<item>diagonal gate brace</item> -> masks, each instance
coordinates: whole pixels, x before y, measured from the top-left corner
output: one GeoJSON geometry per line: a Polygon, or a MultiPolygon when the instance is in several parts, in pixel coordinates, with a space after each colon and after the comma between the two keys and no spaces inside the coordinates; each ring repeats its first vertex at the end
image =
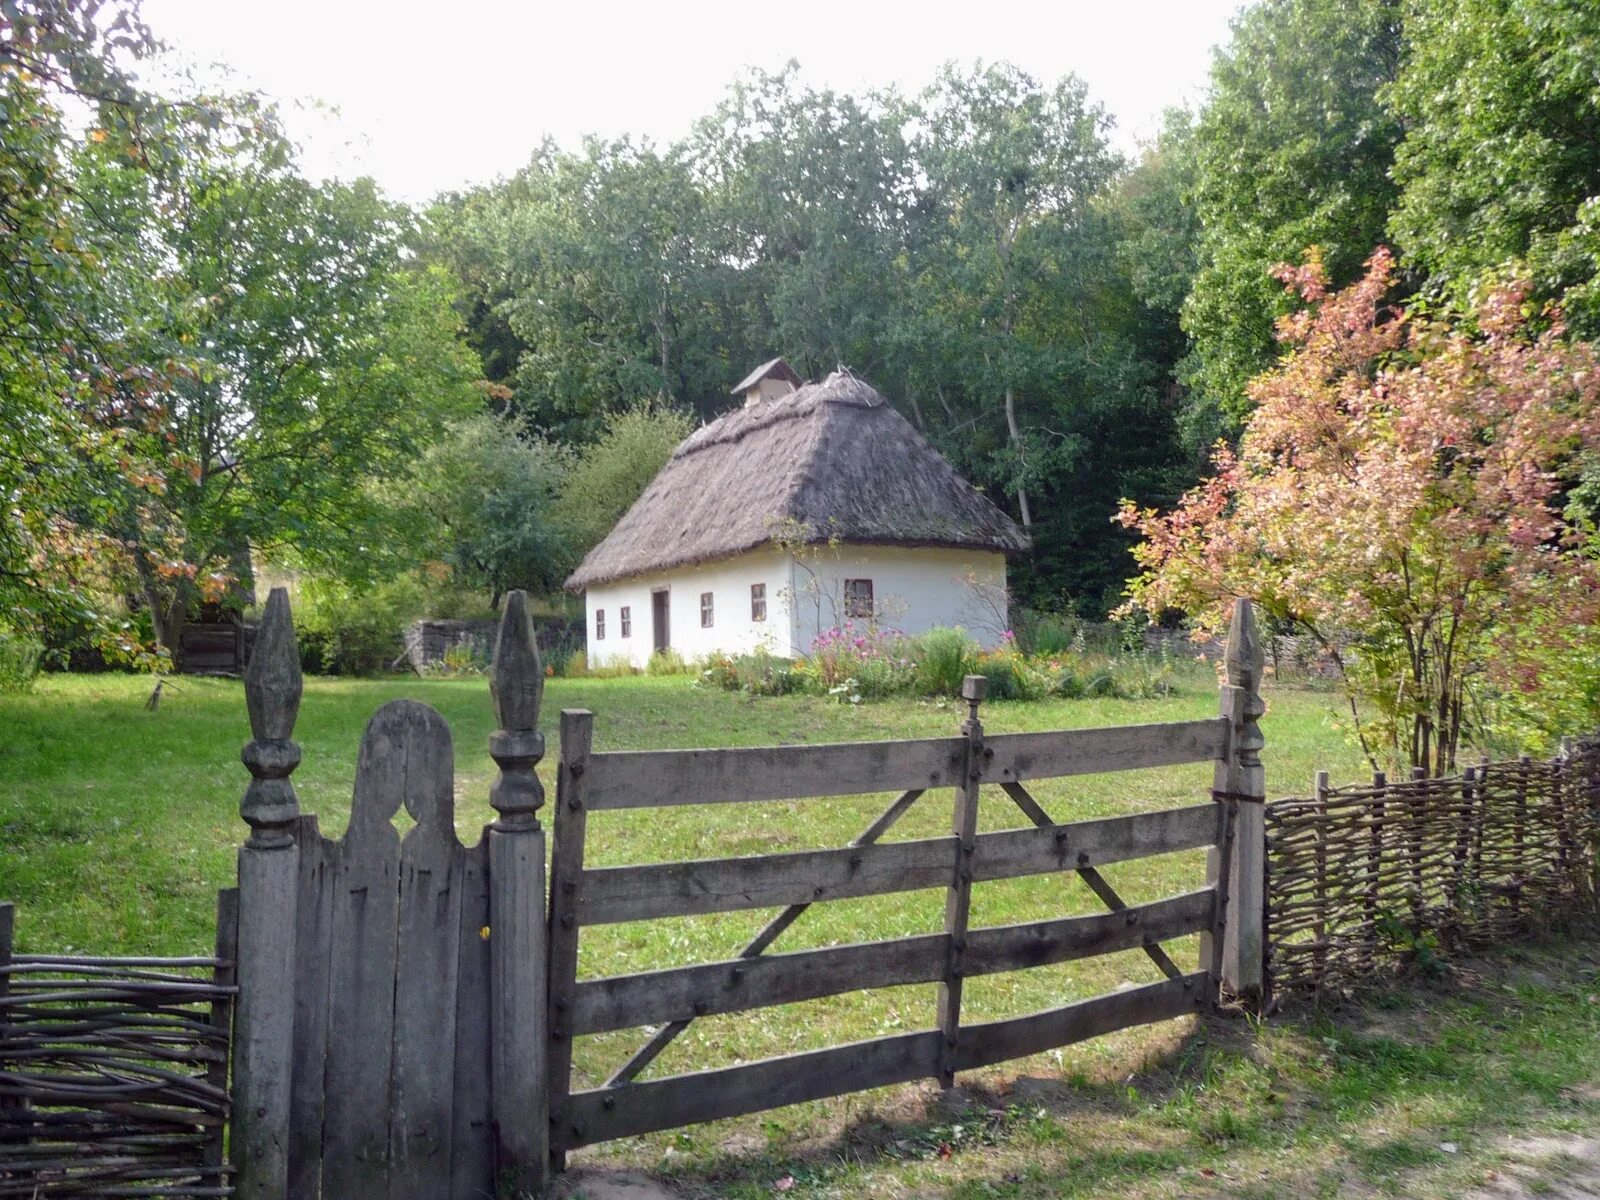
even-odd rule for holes
{"type": "MultiPolygon", "coordinates": [[[[630,1082],[692,1023],[691,1018],[668,1022],[606,1081],[605,1088],[614,1088],[630,1082]]],[[[808,903],[797,903],[787,907],[770,920],[738,954],[740,958],[757,958],[812,905],[808,903]]],[[[905,792],[848,845],[858,847],[873,844],[897,822],[923,794],[925,789],[912,789],[905,792]]]]}
{"type": "MultiPolygon", "coordinates": [[[[1024,814],[1039,828],[1050,828],[1058,826],[1020,782],[1006,781],[1001,783],[1002,788],[1024,814]]],[[[1097,869],[1089,866],[1076,867],[1079,876],[1111,912],[1124,912],[1128,907],[1097,869]]],[[[1141,946],[1149,958],[1169,979],[1179,979],[1184,975],[1158,943],[1147,941],[1141,946]]]]}

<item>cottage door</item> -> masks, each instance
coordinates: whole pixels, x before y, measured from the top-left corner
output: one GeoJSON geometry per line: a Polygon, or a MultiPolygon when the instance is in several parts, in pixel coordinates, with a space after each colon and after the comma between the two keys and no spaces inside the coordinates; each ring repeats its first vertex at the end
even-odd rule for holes
{"type": "Polygon", "coordinates": [[[655,651],[663,651],[670,647],[669,591],[663,589],[652,592],[653,646],[655,651]]]}

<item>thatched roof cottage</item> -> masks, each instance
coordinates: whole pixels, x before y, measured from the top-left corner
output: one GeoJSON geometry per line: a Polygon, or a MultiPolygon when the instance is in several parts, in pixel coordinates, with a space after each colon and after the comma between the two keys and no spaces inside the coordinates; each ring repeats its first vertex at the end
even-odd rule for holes
{"type": "Polygon", "coordinates": [[[1027,537],[1010,518],[973,487],[872,387],[845,371],[817,383],[803,383],[782,358],[762,365],[738,386],[745,404],[691,434],[606,539],[593,549],[566,583],[569,590],[585,590],[590,663],[626,661],[643,667],[654,651],[671,647],[690,659],[713,651],[742,652],[762,646],[784,656],[804,655],[819,632],[846,621],[876,620],[913,634],[938,625],[963,625],[981,639],[993,643],[1005,627],[1006,557],[1027,548],[1027,537]]]}

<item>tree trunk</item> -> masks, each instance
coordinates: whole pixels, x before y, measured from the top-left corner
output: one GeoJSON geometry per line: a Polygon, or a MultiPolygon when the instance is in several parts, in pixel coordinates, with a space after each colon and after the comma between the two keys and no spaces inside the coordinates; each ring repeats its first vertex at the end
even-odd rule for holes
{"type": "MultiPolygon", "coordinates": [[[[1016,413],[1014,388],[1007,386],[1005,393],[1005,411],[1010,438],[1017,452],[1019,462],[1025,469],[1026,463],[1025,450],[1016,413]]],[[[1016,489],[1022,526],[1025,532],[1031,533],[1032,525],[1031,509],[1026,486],[1020,482],[1016,489]]]]}

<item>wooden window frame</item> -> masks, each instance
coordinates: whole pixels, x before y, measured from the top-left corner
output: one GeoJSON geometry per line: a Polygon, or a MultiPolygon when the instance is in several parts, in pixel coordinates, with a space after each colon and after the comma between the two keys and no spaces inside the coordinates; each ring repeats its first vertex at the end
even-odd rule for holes
{"type": "Polygon", "coordinates": [[[619,637],[623,639],[631,639],[631,606],[620,606],[619,611],[619,637]]]}
{"type": "Polygon", "coordinates": [[[767,607],[766,586],[764,582],[751,584],[751,622],[765,622],[767,618],[767,607]]]}
{"type": "Polygon", "coordinates": [[[605,640],[605,611],[602,607],[595,610],[595,640],[600,641],[605,640]]]}
{"type": "Polygon", "coordinates": [[[867,578],[846,578],[844,582],[844,611],[847,619],[872,619],[875,615],[875,599],[872,579],[867,578]],[[862,597],[857,590],[864,585],[865,591],[864,599],[865,605],[864,612],[861,606],[862,597]]]}
{"type": "Polygon", "coordinates": [[[700,593],[700,615],[702,628],[714,628],[714,593],[710,591],[700,593]]]}

